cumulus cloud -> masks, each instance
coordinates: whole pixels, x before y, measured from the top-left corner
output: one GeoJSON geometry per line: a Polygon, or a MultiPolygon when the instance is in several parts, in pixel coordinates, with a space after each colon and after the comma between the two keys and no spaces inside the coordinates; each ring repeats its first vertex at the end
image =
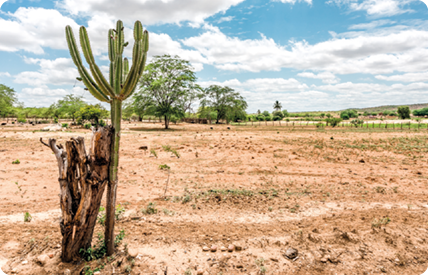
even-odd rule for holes
{"type": "Polygon", "coordinates": [[[222,70],[259,72],[264,71],[278,71],[285,67],[290,69],[328,71],[335,74],[347,74],[358,73],[381,74],[391,73],[395,71],[412,72],[428,69],[428,31],[411,29],[399,30],[389,33],[377,33],[359,32],[351,37],[338,37],[312,45],[305,41],[291,41],[285,46],[277,44],[273,39],[265,37],[262,33],[260,39],[250,39],[242,40],[238,38],[227,36],[216,27],[205,25],[206,31],[198,36],[191,37],[183,40],[183,44],[198,51],[205,58],[207,62],[222,70]]]}
{"type": "Polygon", "coordinates": [[[339,82],[339,79],[333,74],[329,72],[324,72],[317,74],[315,74],[311,72],[301,72],[303,73],[298,73],[298,76],[308,78],[318,79],[322,80],[323,83],[333,84],[339,82]]]}
{"type": "Polygon", "coordinates": [[[217,13],[226,11],[227,9],[244,1],[245,0],[218,0],[214,1],[210,0],[163,0],[159,1],[151,0],[124,0],[120,1],[100,0],[62,0],[57,3],[58,6],[73,15],[88,16],[98,15],[116,18],[121,18],[129,24],[133,23],[135,20],[139,20],[145,24],[151,25],[155,24],[174,23],[178,24],[187,21],[198,23],[202,23],[207,18],[217,13]]]}
{"type": "Polygon", "coordinates": [[[404,7],[414,1],[419,1],[417,0],[357,0],[330,0],[325,3],[331,4],[335,4],[339,6],[346,6],[352,11],[363,11],[367,13],[367,15],[380,17],[381,16],[391,16],[411,12],[413,11],[404,7]]]}
{"type": "Polygon", "coordinates": [[[310,5],[312,5],[312,0],[272,0],[275,2],[280,2],[294,5],[297,2],[305,2],[310,5]]]}
{"type": "Polygon", "coordinates": [[[352,30],[361,29],[373,29],[381,26],[390,25],[396,23],[395,21],[389,20],[376,20],[368,23],[364,23],[351,25],[348,29],[352,30]]]}
{"type": "Polygon", "coordinates": [[[28,58],[24,58],[24,61],[29,64],[34,64],[39,65],[40,69],[37,71],[24,71],[14,76],[14,83],[26,84],[30,86],[41,87],[46,87],[49,85],[74,85],[76,78],[78,74],[77,70],[74,64],[70,58],[58,58],[54,60],[42,59],[28,58]]]}
{"type": "Polygon", "coordinates": [[[53,10],[40,8],[27,8],[19,7],[15,13],[9,13],[10,20],[0,18],[0,51],[15,52],[13,51],[23,50],[37,54],[41,54],[44,53],[43,47],[49,47],[55,49],[66,49],[67,47],[64,37],[65,29],[66,24],[77,28],[75,21],[62,15],[57,10],[53,10]]]}
{"type": "Polygon", "coordinates": [[[428,72],[419,72],[415,73],[408,73],[400,75],[390,75],[392,76],[376,75],[375,77],[376,79],[389,81],[404,82],[428,82],[428,72]]]}
{"type": "Polygon", "coordinates": [[[10,73],[8,72],[0,72],[0,77],[11,77],[10,73]]]}

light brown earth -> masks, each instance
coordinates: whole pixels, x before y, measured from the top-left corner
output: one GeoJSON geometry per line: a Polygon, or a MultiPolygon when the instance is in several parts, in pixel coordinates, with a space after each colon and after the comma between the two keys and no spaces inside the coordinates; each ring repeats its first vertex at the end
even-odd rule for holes
{"type": "MultiPolygon", "coordinates": [[[[121,142],[118,199],[126,211],[116,225],[117,234],[123,229],[126,235],[114,258],[67,264],[60,262],[59,191],[58,170],[55,158],[51,151],[39,142],[39,138],[56,137],[62,143],[71,137],[84,136],[88,143],[91,134],[89,130],[78,129],[67,132],[40,132],[41,126],[4,127],[0,130],[0,265],[7,274],[63,274],[67,268],[74,274],[86,274],[82,271],[86,265],[92,270],[103,267],[100,274],[197,274],[198,269],[207,274],[422,274],[428,267],[428,206],[427,131],[412,132],[400,131],[377,132],[355,129],[339,129],[317,130],[313,128],[297,129],[282,127],[239,127],[220,125],[214,126],[185,124],[173,125],[171,130],[165,132],[160,124],[124,124],[121,142]],[[151,215],[141,213],[151,201],[155,203],[158,213],[151,215]],[[165,200],[163,196],[169,173],[158,168],[165,163],[172,168],[165,200]],[[242,251],[222,252],[219,248],[232,244],[242,247],[242,251]],[[164,151],[161,145],[169,145],[180,153],[180,159],[164,151]],[[283,255],[288,248],[298,249],[298,258],[290,259],[283,255]],[[140,149],[141,145],[157,151],[158,159],[140,149]],[[217,252],[203,252],[203,247],[217,246],[217,252]],[[32,214],[32,222],[24,222],[24,212],[32,214]],[[36,259],[41,255],[48,255],[43,266],[36,259]],[[127,251],[139,255],[134,259],[126,255],[127,251]],[[21,164],[11,164],[18,158],[21,164]]],[[[97,244],[97,232],[103,233],[102,225],[96,225],[93,244],[97,244]]]]}

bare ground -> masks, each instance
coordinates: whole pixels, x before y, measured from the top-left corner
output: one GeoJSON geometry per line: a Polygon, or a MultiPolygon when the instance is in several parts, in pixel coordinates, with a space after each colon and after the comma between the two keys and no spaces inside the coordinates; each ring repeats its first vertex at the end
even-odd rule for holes
{"type": "MultiPolygon", "coordinates": [[[[82,136],[89,142],[90,131],[78,129],[67,132],[39,132],[40,127],[3,127],[0,132],[0,265],[7,274],[63,274],[68,269],[73,274],[85,274],[82,270],[87,267],[93,271],[100,269],[100,274],[197,274],[197,270],[213,274],[422,274],[428,267],[428,200],[426,196],[428,182],[427,155],[427,131],[390,131],[386,132],[351,129],[318,130],[314,128],[296,129],[289,127],[237,127],[196,125],[183,124],[175,125],[167,132],[158,124],[125,124],[123,130],[121,143],[118,200],[126,210],[115,226],[118,234],[122,229],[126,234],[114,258],[67,264],[60,262],[59,193],[57,164],[51,151],[38,142],[39,138],[55,137],[63,142],[71,137],[82,136]],[[142,212],[150,202],[155,203],[156,214],[149,215],[142,212]],[[298,249],[298,257],[291,259],[285,255],[288,248],[298,249]],[[165,144],[178,151],[180,158],[162,149],[165,144]],[[168,179],[168,172],[158,169],[164,163],[172,168],[168,179]],[[234,252],[221,251],[222,246],[226,247],[235,244],[234,252]],[[32,222],[24,222],[24,212],[32,214],[32,222]],[[36,259],[41,255],[49,256],[43,265],[36,259]],[[217,246],[216,252],[203,251],[203,247],[217,246]],[[156,150],[157,158],[148,152],[152,149],[156,150]],[[139,255],[132,259],[126,252],[139,255]],[[148,146],[149,150],[138,150],[142,146],[148,146]],[[165,199],[164,194],[167,180],[168,186],[165,199]],[[11,164],[18,159],[21,164],[11,164]]],[[[103,233],[102,225],[96,225],[93,244],[97,244],[97,232],[103,233]]]]}

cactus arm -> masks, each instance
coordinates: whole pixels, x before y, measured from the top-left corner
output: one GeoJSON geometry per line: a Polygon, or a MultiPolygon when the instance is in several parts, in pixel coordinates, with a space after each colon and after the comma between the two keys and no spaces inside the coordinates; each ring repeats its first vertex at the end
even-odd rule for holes
{"type": "Polygon", "coordinates": [[[89,39],[85,26],[81,26],[79,34],[80,34],[80,41],[84,56],[86,60],[89,65],[91,72],[95,80],[99,87],[103,92],[105,94],[114,97],[114,93],[113,90],[103,75],[101,71],[95,62],[95,60],[92,51],[89,39]]]}
{"type": "Polygon", "coordinates": [[[126,79],[129,72],[129,62],[127,58],[124,58],[123,63],[123,69],[122,80],[122,84],[123,86],[123,81],[126,79]]]}
{"type": "Polygon", "coordinates": [[[121,56],[122,55],[117,55],[115,64],[114,81],[114,90],[116,95],[119,95],[121,91],[122,85],[122,80],[123,62],[121,56]]]}
{"type": "Polygon", "coordinates": [[[114,29],[110,29],[108,33],[108,50],[109,58],[110,62],[114,62],[116,57],[116,53],[114,49],[114,46],[115,34],[113,30],[114,29]]]}
{"type": "Polygon", "coordinates": [[[100,91],[82,63],[82,60],[80,56],[74,36],[73,32],[70,26],[66,26],[66,38],[71,57],[76,66],[81,77],[83,82],[88,89],[91,94],[96,98],[101,101],[110,102],[110,99],[101,91],[100,91]]]}

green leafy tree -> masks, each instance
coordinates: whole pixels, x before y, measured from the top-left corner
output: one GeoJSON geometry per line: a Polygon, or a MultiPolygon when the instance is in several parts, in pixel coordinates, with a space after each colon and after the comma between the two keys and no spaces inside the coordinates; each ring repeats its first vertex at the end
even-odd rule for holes
{"type": "Polygon", "coordinates": [[[410,119],[410,110],[409,106],[399,106],[397,112],[400,119],[410,119]]]}
{"type": "Polygon", "coordinates": [[[282,109],[282,105],[278,100],[276,101],[275,102],[273,106],[273,109],[277,111],[280,111],[282,109]]]}
{"type": "Polygon", "coordinates": [[[200,104],[202,109],[208,107],[217,112],[216,123],[219,123],[220,120],[225,119],[235,118],[243,115],[247,107],[247,103],[244,99],[239,93],[234,91],[233,89],[226,86],[224,87],[217,85],[212,85],[206,88],[201,96],[200,104]]]}
{"type": "Polygon", "coordinates": [[[71,94],[67,95],[62,99],[60,99],[56,105],[58,111],[61,115],[71,117],[74,123],[75,122],[76,116],[80,109],[86,105],[85,101],[83,100],[81,96],[77,96],[71,94]]]}
{"type": "Polygon", "coordinates": [[[290,116],[287,110],[282,110],[282,112],[284,116],[285,117],[289,117],[290,116]]]}
{"type": "Polygon", "coordinates": [[[326,117],[325,116],[325,113],[321,113],[320,116],[322,118],[326,117]]]}
{"type": "Polygon", "coordinates": [[[272,118],[274,121],[278,121],[283,119],[284,117],[284,116],[283,112],[279,111],[274,111],[272,114],[272,118]]]}
{"type": "Polygon", "coordinates": [[[428,116],[428,107],[424,108],[416,110],[413,111],[413,115],[416,116],[422,117],[427,116],[428,116]]]}
{"type": "Polygon", "coordinates": [[[178,56],[162,55],[164,56],[155,56],[151,63],[146,66],[146,70],[140,80],[140,89],[133,97],[135,108],[158,117],[164,118],[165,124],[165,129],[168,129],[170,120],[172,116],[179,118],[184,117],[186,112],[190,107],[189,101],[196,98],[197,94],[200,89],[196,83],[196,78],[194,70],[188,61],[180,59],[178,56]]]}
{"type": "Polygon", "coordinates": [[[354,110],[345,110],[340,113],[340,117],[344,120],[347,120],[351,118],[358,118],[358,112],[354,110]]]}
{"type": "Polygon", "coordinates": [[[11,115],[14,111],[14,106],[17,102],[16,96],[16,92],[11,88],[2,84],[0,84],[0,116],[5,117],[11,115]]]}
{"type": "Polygon", "coordinates": [[[107,117],[108,115],[108,111],[103,107],[99,104],[95,104],[97,105],[87,105],[83,107],[77,112],[76,117],[78,123],[81,124],[86,124],[84,123],[88,121],[92,124],[97,126],[101,124],[100,123],[101,119],[107,117]]]}

